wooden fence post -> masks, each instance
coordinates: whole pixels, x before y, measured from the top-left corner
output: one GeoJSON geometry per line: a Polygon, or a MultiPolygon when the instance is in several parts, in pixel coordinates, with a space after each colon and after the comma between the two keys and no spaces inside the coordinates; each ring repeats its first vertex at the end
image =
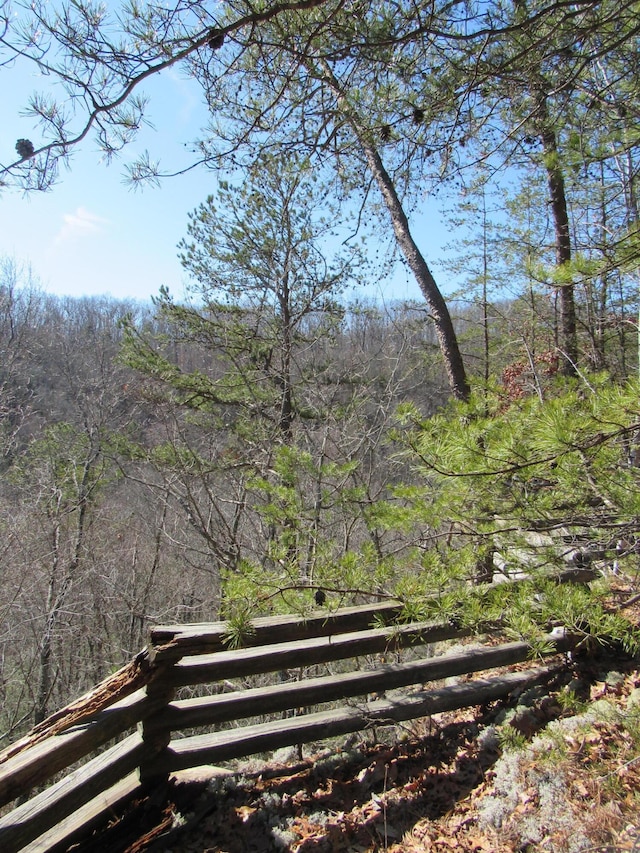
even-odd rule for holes
{"type": "Polygon", "coordinates": [[[168,773],[153,769],[157,764],[156,760],[169,745],[171,738],[171,728],[165,724],[167,706],[175,697],[176,690],[166,676],[171,669],[171,664],[161,664],[152,678],[146,686],[146,690],[149,703],[154,710],[142,720],[140,727],[144,748],[139,770],[140,783],[149,788],[157,786],[168,781],[168,773]]]}

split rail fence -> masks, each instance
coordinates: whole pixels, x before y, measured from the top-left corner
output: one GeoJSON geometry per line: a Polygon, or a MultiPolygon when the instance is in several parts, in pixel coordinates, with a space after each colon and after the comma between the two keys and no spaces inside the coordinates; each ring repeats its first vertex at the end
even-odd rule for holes
{"type": "MultiPolygon", "coordinates": [[[[448,686],[428,688],[430,682],[513,665],[531,658],[527,642],[508,642],[433,656],[432,644],[464,637],[468,632],[450,622],[398,624],[401,605],[393,603],[345,608],[333,612],[315,611],[307,617],[267,617],[254,620],[250,635],[241,649],[229,649],[226,623],[163,626],[152,629],[150,645],[126,666],[76,702],[57,713],[0,754],[0,806],[14,805],[0,820],[0,849],[2,853],[60,851],[87,833],[128,798],[179,770],[207,765],[452,710],[504,698],[549,673],[549,666],[540,665],[515,672],[499,672],[448,686]],[[268,685],[227,690],[230,679],[242,679],[277,672],[268,685]],[[184,687],[206,693],[205,684],[211,694],[180,699],[184,687]],[[412,648],[411,658],[388,662],[396,651],[412,648]],[[327,674],[317,675],[319,667],[333,663],[342,671],[327,674]],[[414,692],[384,697],[385,691],[414,687],[414,692]],[[277,715],[266,722],[252,723],[269,715],[277,715]]],[[[573,641],[560,630],[549,636],[550,654],[570,649],[573,641]]]]}

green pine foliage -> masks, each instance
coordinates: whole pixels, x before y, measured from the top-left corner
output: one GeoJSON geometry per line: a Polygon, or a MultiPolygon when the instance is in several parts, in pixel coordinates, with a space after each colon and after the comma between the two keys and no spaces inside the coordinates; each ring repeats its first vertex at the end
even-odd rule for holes
{"type": "MultiPolygon", "coordinates": [[[[403,407],[396,437],[424,484],[406,495],[402,524],[412,511],[415,524],[427,522],[432,540],[419,569],[419,581],[408,577],[397,586],[398,595],[423,600],[422,615],[442,612],[475,627],[499,621],[517,638],[539,637],[553,624],[562,624],[586,639],[618,640],[630,649],[637,649],[639,638],[622,618],[607,607],[608,581],[614,564],[619,565],[620,540],[635,541],[640,520],[640,470],[631,462],[639,426],[637,414],[638,384],[634,381],[618,385],[602,374],[570,382],[557,379],[548,382],[544,394],[510,398],[502,388],[489,395],[477,395],[467,404],[453,403],[435,416],[424,420],[412,406],[403,407]],[[566,569],[591,567],[597,580],[588,585],[558,585],[553,576],[566,569]],[[525,577],[527,581],[514,584],[507,581],[525,577]],[[486,585],[497,577],[505,583],[486,585]]],[[[635,554],[625,556],[623,569],[636,576],[635,554]]]]}

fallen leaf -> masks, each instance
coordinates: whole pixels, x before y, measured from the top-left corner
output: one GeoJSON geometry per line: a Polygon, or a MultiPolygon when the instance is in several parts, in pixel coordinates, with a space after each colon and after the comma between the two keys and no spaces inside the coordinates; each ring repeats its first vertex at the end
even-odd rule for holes
{"type": "Polygon", "coordinates": [[[256,808],[245,805],[238,807],[235,810],[235,811],[239,818],[244,822],[248,821],[249,819],[257,810],[256,808]]]}

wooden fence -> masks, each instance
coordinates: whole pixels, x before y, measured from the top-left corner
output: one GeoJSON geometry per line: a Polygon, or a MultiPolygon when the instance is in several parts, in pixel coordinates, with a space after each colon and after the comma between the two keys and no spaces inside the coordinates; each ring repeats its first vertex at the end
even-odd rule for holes
{"type": "MultiPolygon", "coordinates": [[[[165,626],[153,629],[150,645],[120,671],[0,753],[0,806],[18,802],[0,820],[0,850],[4,853],[62,850],[145,785],[152,785],[175,771],[232,759],[496,700],[523,688],[549,671],[549,665],[486,676],[444,687],[427,689],[429,682],[503,667],[528,660],[531,650],[526,642],[511,642],[433,656],[430,644],[463,637],[468,633],[450,622],[397,624],[401,605],[391,603],[314,612],[307,617],[272,617],[256,619],[242,649],[227,649],[228,627],[225,623],[165,626]],[[229,679],[243,679],[278,672],[269,685],[227,690],[229,679]],[[204,695],[181,699],[181,688],[211,685],[204,695]],[[317,668],[337,661],[340,672],[317,675],[317,668]],[[416,690],[386,698],[384,692],[413,686],[416,690]],[[266,722],[252,723],[250,718],[264,719],[268,715],[278,715],[266,722]],[[400,650],[410,648],[411,654],[400,660],[400,650]]],[[[549,636],[550,654],[572,648],[572,640],[560,630],[549,636]]]]}

